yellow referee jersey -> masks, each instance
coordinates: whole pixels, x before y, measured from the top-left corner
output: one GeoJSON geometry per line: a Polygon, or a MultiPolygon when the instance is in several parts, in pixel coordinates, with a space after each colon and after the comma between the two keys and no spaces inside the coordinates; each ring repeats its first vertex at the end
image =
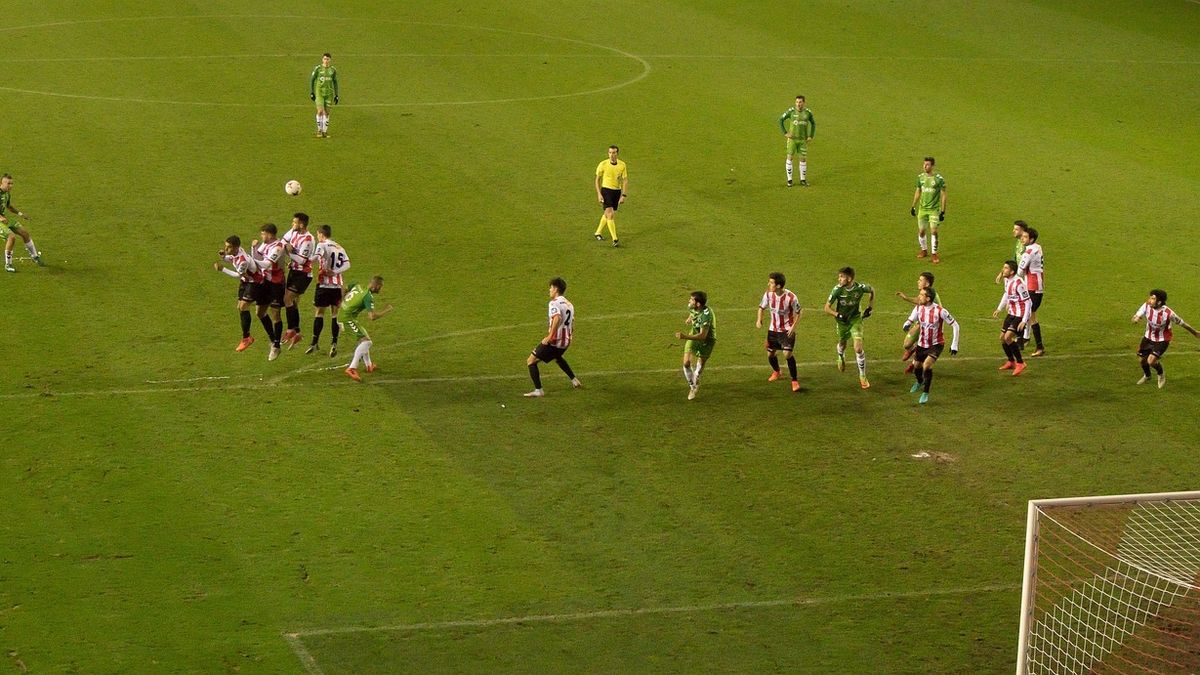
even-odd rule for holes
{"type": "Polygon", "coordinates": [[[618,159],[615,164],[606,159],[598,165],[596,172],[597,177],[602,176],[601,186],[605,188],[614,189],[622,189],[625,181],[627,180],[626,165],[624,161],[618,159]]]}

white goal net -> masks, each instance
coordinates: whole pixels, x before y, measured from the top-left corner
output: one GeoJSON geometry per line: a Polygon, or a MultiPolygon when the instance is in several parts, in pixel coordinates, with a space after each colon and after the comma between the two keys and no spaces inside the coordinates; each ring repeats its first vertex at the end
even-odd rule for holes
{"type": "Polygon", "coordinates": [[[1042,500],[1029,502],[1017,675],[1049,673],[1200,673],[1200,492],[1186,492],[1042,500]]]}

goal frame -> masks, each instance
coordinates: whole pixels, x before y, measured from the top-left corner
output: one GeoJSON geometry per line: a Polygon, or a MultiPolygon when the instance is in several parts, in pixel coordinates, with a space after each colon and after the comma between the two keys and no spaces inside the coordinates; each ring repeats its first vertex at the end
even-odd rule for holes
{"type": "Polygon", "coordinates": [[[1080,506],[1110,504],[1152,502],[1164,502],[1182,500],[1200,500],[1200,490],[1194,491],[1131,494],[1030,500],[1028,504],[1022,586],[1022,593],[1016,675],[1027,675],[1028,633],[1032,616],[1032,598],[1036,577],[1035,562],[1037,558],[1038,542],[1039,509],[1046,507],[1080,506]]]}

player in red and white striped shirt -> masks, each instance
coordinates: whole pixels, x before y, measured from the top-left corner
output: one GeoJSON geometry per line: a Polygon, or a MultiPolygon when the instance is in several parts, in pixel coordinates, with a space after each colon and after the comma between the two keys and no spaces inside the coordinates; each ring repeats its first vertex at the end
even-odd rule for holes
{"type": "Polygon", "coordinates": [[[337,317],[343,295],[343,274],[350,269],[350,261],[344,248],[331,238],[332,230],[330,225],[326,224],[320,226],[317,231],[316,261],[318,266],[317,288],[314,294],[315,317],[313,323],[313,341],[304,354],[313,354],[318,348],[320,335],[324,326],[324,317],[326,309],[330,309],[332,320],[331,328],[332,344],[329,353],[330,358],[337,356],[338,342],[340,327],[337,317]]]}
{"type": "Polygon", "coordinates": [[[1024,249],[1018,264],[1018,275],[1024,279],[1028,290],[1031,296],[1032,310],[1029,325],[1037,347],[1031,356],[1038,357],[1044,355],[1044,345],[1037,313],[1042,303],[1044,288],[1044,255],[1041,245],[1037,243],[1038,237],[1038,231],[1031,227],[1026,227],[1021,235],[1021,239],[1024,249]]]}
{"type": "Polygon", "coordinates": [[[1017,274],[1018,265],[1016,261],[1009,260],[1004,263],[1001,273],[1005,289],[998,306],[992,315],[995,319],[1003,309],[1008,312],[1002,327],[1001,342],[1007,360],[998,370],[1013,370],[1013,376],[1021,375],[1026,366],[1022,359],[1020,342],[1016,339],[1024,332],[1032,311],[1032,303],[1025,283],[1017,274]]]}
{"type": "Polygon", "coordinates": [[[538,361],[545,362],[555,361],[571,381],[572,386],[577,389],[583,386],[563,357],[573,338],[574,307],[564,296],[567,284],[562,278],[557,277],[549,281],[549,329],[547,334],[533,350],[527,360],[527,364],[534,387],[533,391],[524,394],[525,397],[544,397],[538,366],[538,361]]]}
{"type": "Polygon", "coordinates": [[[254,290],[262,278],[262,274],[254,260],[241,246],[240,236],[232,235],[225,239],[224,247],[218,252],[223,261],[228,263],[232,269],[226,267],[220,262],[214,262],[214,269],[239,280],[237,309],[239,314],[243,338],[234,350],[241,353],[255,341],[250,335],[251,315],[249,308],[256,298],[254,290]]]}
{"type": "Polygon", "coordinates": [[[1167,293],[1160,289],[1155,289],[1150,292],[1148,300],[1139,309],[1130,320],[1135,324],[1144,317],[1147,322],[1146,330],[1138,351],[1144,376],[1136,382],[1140,385],[1146,383],[1150,377],[1150,369],[1153,368],[1157,374],[1158,388],[1164,388],[1166,379],[1161,361],[1172,339],[1172,325],[1178,325],[1200,339],[1200,333],[1185,322],[1170,308],[1166,305],[1167,293]]]}
{"type": "Polygon", "coordinates": [[[756,327],[761,329],[764,310],[770,311],[770,324],[765,345],[768,353],[768,359],[773,371],[767,381],[775,381],[781,378],[780,366],[775,351],[781,351],[788,364],[791,381],[792,392],[800,391],[800,387],[797,377],[797,366],[793,354],[795,339],[796,321],[802,316],[802,308],[795,294],[785,288],[785,276],[778,272],[769,273],[767,288],[760,302],[757,313],[756,327]]]}
{"type": "Polygon", "coordinates": [[[918,402],[922,404],[928,402],[935,363],[943,351],[945,342],[943,330],[944,324],[949,324],[953,331],[951,346],[951,355],[956,355],[958,351],[960,332],[959,324],[947,310],[933,301],[937,294],[930,285],[920,290],[916,299],[918,304],[913,309],[903,327],[906,334],[914,327],[918,329],[915,355],[912,364],[916,382],[910,389],[910,394],[923,390],[918,402]]]}
{"type": "Polygon", "coordinates": [[[309,216],[302,212],[296,212],[292,220],[292,226],[283,238],[285,252],[289,257],[289,269],[285,287],[284,306],[286,315],[287,329],[283,335],[282,341],[288,343],[290,350],[303,338],[300,332],[300,316],[297,304],[298,298],[306,291],[312,280],[312,266],[316,256],[315,249],[316,243],[313,236],[308,230],[309,216]]]}
{"type": "Polygon", "coordinates": [[[259,229],[263,239],[261,243],[257,240],[253,240],[251,254],[263,273],[264,279],[257,287],[257,312],[260,320],[271,337],[272,345],[267,360],[272,361],[278,357],[281,348],[280,344],[283,328],[280,315],[285,291],[284,286],[284,268],[286,256],[284,252],[283,242],[278,239],[276,226],[272,223],[266,223],[259,229]]]}

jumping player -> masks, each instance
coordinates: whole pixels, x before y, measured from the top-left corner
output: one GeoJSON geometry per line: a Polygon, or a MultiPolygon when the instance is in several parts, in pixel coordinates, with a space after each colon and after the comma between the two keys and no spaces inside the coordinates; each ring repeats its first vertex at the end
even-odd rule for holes
{"type": "Polygon", "coordinates": [[[220,261],[213,264],[214,269],[239,280],[237,303],[242,333],[242,338],[234,351],[241,352],[248,348],[255,341],[249,332],[252,320],[249,307],[255,303],[255,289],[257,284],[261,283],[262,275],[252,257],[241,246],[240,236],[232,235],[225,240],[224,246],[218,253],[224,262],[228,262],[232,269],[225,267],[220,261]]]}
{"type": "Polygon", "coordinates": [[[350,261],[344,248],[331,238],[331,228],[328,224],[319,226],[317,233],[316,261],[318,265],[317,288],[314,294],[315,317],[313,323],[313,341],[304,354],[311,354],[317,351],[321,332],[324,326],[324,317],[326,309],[330,310],[332,320],[331,327],[332,343],[329,353],[330,358],[337,356],[340,327],[337,317],[343,296],[343,274],[350,269],[350,261]]]}

